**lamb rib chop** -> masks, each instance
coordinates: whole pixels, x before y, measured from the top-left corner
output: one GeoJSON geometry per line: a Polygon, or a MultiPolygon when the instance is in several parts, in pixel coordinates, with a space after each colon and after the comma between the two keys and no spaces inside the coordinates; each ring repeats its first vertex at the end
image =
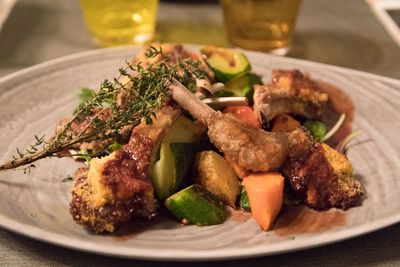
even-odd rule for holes
{"type": "MultiPolygon", "coordinates": [[[[213,110],[197,98],[187,89],[175,80],[170,86],[172,94],[172,98],[183,108],[188,111],[191,115],[205,124],[208,128],[208,135],[211,141],[220,151],[246,169],[253,172],[260,171],[270,171],[275,170],[282,166],[286,160],[289,150],[289,136],[293,133],[271,133],[240,122],[240,121],[230,114],[225,114],[213,110]]],[[[307,135],[306,130],[299,128],[294,133],[307,135]]]]}
{"type": "Polygon", "coordinates": [[[97,233],[104,232],[114,232],[119,226],[135,217],[151,217],[155,214],[157,206],[149,176],[150,166],[159,148],[162,138],[181,113],[181,108],[166,105],[157,112],[152,124],[148,125],[143,121],[133,129],[129,142],[120,149],[105,157],[92,159],[88,168],[79,168],[75,175],[75,181],[72,190],[72,200],[70,204],[70,212],[77,223],[82,224],[97,233]]]}
{"type": "Polygon", "coordinates": [[[172,97],[176,102],[208,127],[208,134],[211,142],[243,171],[269,171],[281,169],[292,186],[296,194],[309,206],[318,209],[328,209],[334,207],[346,209],[359,203],[363,192],[360,183],[353,177],[351,165],[346,157],[335,150],[324,144],[315,143],[308,131],[301,127],[289,133],[273,133],[262,130],[243,123],[231,116],[213,110],[198,99],[178,82],[174,81],[171,85],[172,97]]]}
{"type": "Polygon", "coordinates": [[[254,110],[261,122],[268,122],[278,115],[284,113],[296,114],[301,115],[307,118],[314,119],[320,117],[328,100],[328,95],[320,90],[319,86],[307,76],[296,70],[289,71],[283,70],[273,70],[273,74],[272,83],[265,85],[254,85],[254,110]]]}

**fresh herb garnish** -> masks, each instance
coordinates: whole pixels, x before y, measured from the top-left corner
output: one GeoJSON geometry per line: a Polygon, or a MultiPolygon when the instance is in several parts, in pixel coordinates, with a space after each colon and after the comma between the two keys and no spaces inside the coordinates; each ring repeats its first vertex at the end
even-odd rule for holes
{"type": "Polygon", "coordinates": [[[169,96],[169,84],[174,78],[186,86],[192,85],[196,78],[203,78],[204,74],[199,61],[189,58],[185,59],[179,58],[174,60],[167,55],[163,54],[162,49],[150,46],[145,53],[147,58],[153,58],[160,55],[160,60],[144,68],[141,63],[135,64],[127,63],[126,67],[119,69],[119,77],[112,80],[105,80],[101,85],[99,90],[75,109],[73,116],[57,134],[48,141],[41,137],[35,136],[36,142],[23,152],[17,149],[17,155],[10,161],[0,165],[0,170],[14,169],[26,165],[25,172],[29,172],[34,167],[31,163],[44,158],[58,156],[58,152],[65,150],[74,145],[92,141],[113,140],[122,128],[128,125],[137,125],[143,117],[147,124],[151,124],[156,110],[162,106],[169,96]],[[84,122],[86,126],[78,131],[71,126],[84,122]],[[120,96],[123,95],[124,103],[120,103],[120,96]]]}
{"type": "Polygon", "coordinates": [[[84,103],[86,102],[95,95],[95,91],[93,89],[87,88],[80,88],[77,94],[78,100],[79,98],[80,103],[84,103]]]}

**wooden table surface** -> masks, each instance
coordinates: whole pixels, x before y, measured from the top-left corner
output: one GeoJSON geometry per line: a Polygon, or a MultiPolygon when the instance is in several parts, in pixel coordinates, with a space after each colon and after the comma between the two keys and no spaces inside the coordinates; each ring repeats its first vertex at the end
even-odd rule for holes
{"type": "MultiPolygon", "coordinates": [[[[361,70],[394,78],[400,78],[400,48],[390,37],[374,16],[365,2],[361,0],[342,1],[332,0],[305,0],[303,4],[298,21],[293,49],[288,56],[336,65],[361,70]]],[[[15,71],[44,61],[71,54],[96,48],[84,26],[77,1],[69,0],[19,0],[0,33],[0,77],[15,71]]],[[[400,223],[388,228],[350,240],[318,248],[288,254],[225,262],[191,263],[191,266],[217,266],[221,265],[232,266],[323,266],[400,266],[400,223]]],[[[40,242],[0,229],[0,266],[93,266],[116,266],[120,265],[135,266],[182,266],[188,263],[176,263],[141,261],[111,258],[66,249],[40,242]]],[[[229,45],[224,34],[221,9],[216,1],[197,1],[200,3],[188,5],[183,1],[169,1],[160,3],[157,38],[163,41],[225,45],[229,45]]]]}

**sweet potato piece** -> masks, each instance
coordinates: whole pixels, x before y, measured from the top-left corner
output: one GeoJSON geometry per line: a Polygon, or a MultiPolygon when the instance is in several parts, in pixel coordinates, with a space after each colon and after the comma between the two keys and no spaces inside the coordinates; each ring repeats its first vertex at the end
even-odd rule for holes
{"type": "Polygon", "coordinates": [[[243,184],[247,192],[251,207],[252,215],[263,230],[268,230],[280,211],[282,206],[284,182],[284,177],[280,173],[274,172],[270,172],[266,173],[258,173],[247,176],[243,179],[243,184]]]}
{"type": "Polygon", "coordinates": [[[257,128],[261,128],[261,126],[252,108],[248,106],[228,106],[230,107],[226,107],[223,111],[223,113],[229,113],[233,115],[241,121],[257,128]]]}
{"type": "Polygon", "coordinates": [[[291,116],[287,114],[280,114],[275,118],[273,123],[272,132],[290,132],[294,130],[301,125],[300,122],[295,119],[291,116]]]}

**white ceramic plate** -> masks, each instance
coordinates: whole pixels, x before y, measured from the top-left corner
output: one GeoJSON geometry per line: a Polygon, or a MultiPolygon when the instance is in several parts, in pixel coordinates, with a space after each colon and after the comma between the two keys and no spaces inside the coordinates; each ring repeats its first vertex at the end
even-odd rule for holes
{"type": "MultiPolygon", "coordinates": [[[[367,233],[390,225],[400,221],[400,173],[398,136],[400,128],[400,81],[351,70],[304,61],[250,52],[246,52],[255,72],[264,75],[265,82],[270,79],[271,68],[297,69],[309,72],[313,78],[332,83],[346,91],[354,100],[356,107],[356,117],[354,127],[365,132],[350,149],[348,155],[354,167],[354,171],[361,179],[367,193],[363,205],[349,210],[341,224],[317,233],[296,234],[295,239],[272,232],[264,233],[251,218],[231,219],[221,225],[205,227],[183,226],[171,221],[156,222],[148,229],[137,233],[123,240],[110,236],[90,234],[72,220],[68,210],[70,182],[61,182],[65,176],[73,174],[78,164],[67,158],[41,161],[31,175],[25,175],[20,172],[11,171],[0,174],[0,226],[15,232],[40,240],[66,247],[102,254],[132,258],[159,260],[196,260],[229,259],[279,253],[319,246],[367,233]]],[[[1,162],[10,159],[15,152],[15,148],[27,146],[35,133],[51,135],[60,118],[70,113],[77,101],[75,95],[77,88],[87,86],[96,88],[103,79],[115,76],[118,68],[124,65],[125,59],[130,59],[137,52],[138,48],[119,48],[93,51],[67,57],[38,65],[0,79],[0,140],[1,162]]]]}

